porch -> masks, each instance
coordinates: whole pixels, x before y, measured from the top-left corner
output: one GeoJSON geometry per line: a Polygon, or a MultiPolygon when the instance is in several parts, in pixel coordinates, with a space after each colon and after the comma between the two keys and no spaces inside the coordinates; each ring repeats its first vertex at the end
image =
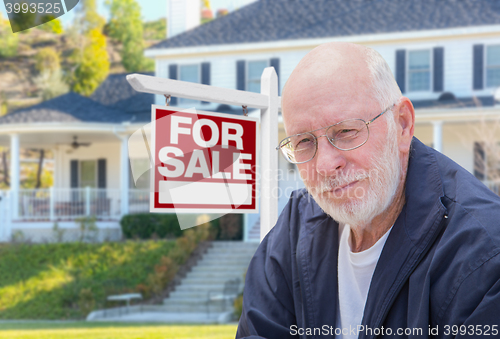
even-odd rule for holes
{"type": "Polygon", "coordinates": [[[99,221],[118,221],[124,214],[133,213],[149,212],[149,190],[129,189],[127,200],[124,205],[122,201],[123,197],[120,190],[116,189],[87,188],[51,188],[47,189],[20,189],[17,194],[13,191],[0,191],[0,197],[4,196],[4,201],[0,201],[0,213],[10,211],[10,220],[19,222],[42,221],[69,221],[88,216],[93,216],[99,221]]]}

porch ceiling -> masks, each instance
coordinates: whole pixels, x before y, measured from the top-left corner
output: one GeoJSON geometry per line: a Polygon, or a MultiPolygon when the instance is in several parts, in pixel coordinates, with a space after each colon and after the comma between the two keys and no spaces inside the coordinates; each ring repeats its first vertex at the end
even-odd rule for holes
{"type": "MultiPolygon", "coordinates": [[[[20,147],[50,148],[63,145],[65,146],[69,146],[76,136],[78,142],[103,143],[119,142],[119,138],[112,130],[102,131],[83,130],[79,129],[71,130],[51,130],[46,130],[18,132],[16,133],[19,135],[20,147]]],[[[10,134],[2,134],[0,131],[0,146],[9,147],[10,145],[10,134]]]]}

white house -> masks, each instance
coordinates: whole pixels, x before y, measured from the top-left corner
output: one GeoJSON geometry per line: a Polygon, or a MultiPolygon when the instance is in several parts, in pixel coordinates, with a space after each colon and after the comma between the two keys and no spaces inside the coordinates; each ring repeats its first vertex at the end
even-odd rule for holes
{"type": "Polygon", "coordinates": [[[128,137],[150,121],[151,105],[154,99],[152,95],[134,92],[125,79],[126,74],[115,74],[109,76],[89,99],[74,93],[69,93],[34,106],[13,112],[0,118],[0,145],[10,147],[10,191],[0,191],[0,241],[8,241],[14,233],[22,232],[26,238],[35,241],[51,240],[54,236],[52,230],[56,220],[60,229],[68,230],[67,234],[78,232],[78,226],[75,222],[78,218],[95,216],[101,239],[115,239],[120,237],[119,220],[124,214],[149,211],[148,182],[143,176],[136,182],[130,177],[130,166],[144,166],[144,162],[132,155],[129,160],[128,137]],[[19,152],[23,148],[51,149],[54,154],[54,185],[49,189],[21,189],[19,184],[20,162],[19,152]]]}
{"type": "MultiPolygon", "coordinates": [[[[376,1],[360,0],[260,0],[226,16],[165,40],[147,49],[145,55],[156,60],[156,76],[200,83],[221,87],[260,92],[260,76],[264,67],[273,66],[278,74],[281,89],[295,66],[308,51],[325,42],[344,41],[362,44],[376,49],[388,62],[403,93],[411,99],[416,109],[416,123],[415,134],[420,140],[444,153],[481,179],[487,181],[496,178],[497,168],[485,168],[484,160],[489,157],[487,143],[497,143],[500,138],[500,129],[495,129],[500,122],[500,107],[496,106],[495,93],[500,85],[500,2],[493,0],[380,0],[376,1]]],[[[285,205],[292,188],[297,188],[302,185],[293,167],[280,157],[280,209],[285,205]]],[[[173,101],[176,106],[216,111],[217,104],[181,99],[173,101]]],[[[251,225],[259,219],[254,214],[246,220],[251,225]]],[[[164,98],[157,96],[156,103],[163,103],[164,98]]],[[[281,125],[279,140],[285,136],[281,125]]],[[[486,182],[494,189],[496,185],[486,182]]]]}
{"type": "MultiPolygon", "coordinates": [[[[206,24],[175,35],[147,49],[145,54],[156,61],[156,76],[256,92],[260,91],[260,77],[264,67],[273,66],[278,74],[280,91],[295,66],[308,51],[324,42],[345,41],[367,45],[379,51],[389,64],[404,94],[412,100],[416,109],[416,137],[447,155],[495,189],[495,184],[488,182],[498,177],[498,164],[492,164],[489,144],[497,144],[500,138],[500,130],[495,129],[500,122],[500,109],[494,96],[500,84],[500,3],[495,0],[292,0],[260,0],[206,24]]],[[[136,93],[126,84],[124,75],[112,75],[90,99],[69,94],[0,118],[0,145],[11,148],[11,191],[0,193],[0,239],[7,240],[17,229],[40,238],[49,235],[55,219],[61,227],[74,228],[76,216],[96,215],[100,229],[108,230],[110,237],[119,230],[118,221],[123,214],[147,210],[147,189],[141,190],[130,184],[127,137],[150,120],[150,103],[165,104],[165,97],[136,93]],[[19,190],[19,148],[33,146],[49,148],[55,152],[55,182],[52,190],[19,190]],[[71,147],[75,135],[78,143],[90,143],[90,146],[71,147]]],[[[291,191],[303,186],[295,169],[279,156],[280,176],[280,193],[279,208],[283,208],[291,191]]],[[[177,98],[172,98],[171,106],[241,114],[242,108],[177,98]]],[[[144,155],[132,155],[132,166],[147,167],[148,163],[144,155]]],[[[249,215],[246,221],[247,233],[259,235],[251,230],[259,215],[249,215]]],[[[171,0],[168,6],[187,6],[188,2],[171,0]]],[[[190,13],[187,8],[170,8],[171,13],[190,13]]],[[[285,136],[281,125],[278,140],[285,136]]],[[[146,173],[139,183],[143,182],[148,182],[146,173]]]]}

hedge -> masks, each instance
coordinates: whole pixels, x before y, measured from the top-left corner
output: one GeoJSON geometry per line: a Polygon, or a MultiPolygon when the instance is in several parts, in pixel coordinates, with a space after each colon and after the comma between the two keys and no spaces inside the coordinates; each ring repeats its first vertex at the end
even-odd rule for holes
{"type": "MultiPolygon", "coordinates": [[[[127,239],[141,239],[164,238],[176,238],[182,234],[176,214],[163,214],[141,213],[127,215],[122,218],[120,223],[123,235],[127,239]]],[[[212,239],[217,240],[242,240],[243,236],[243,219],[241,214],[228,214],[210,221],[210,234],[212,239]]]]}

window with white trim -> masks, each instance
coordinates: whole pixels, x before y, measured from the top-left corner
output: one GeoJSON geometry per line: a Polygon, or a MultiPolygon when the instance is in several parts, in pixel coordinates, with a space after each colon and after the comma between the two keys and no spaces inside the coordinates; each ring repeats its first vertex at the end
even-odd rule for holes
{"type": "Polygon", "coordinates": [[[260,87],[261,77],[263,72],[265,68],[269,66],[269,60],[259,60],[257,61],[248,61],[247,66],[247,76],[246,87],[247,91],[253,92],[260,93],[260,87]]]}
{"type": "MultiPolygon", "coordinates": [[[[190,65],[179,65],[179,80],[183,81],[196,83],[200,83],[200,64],[192,64],[190,65]]],[[[185,98],[180,98],[180,105],[194,105],[199,103],[199,101],[185,98]]]]}
{"type": "Polygon", "coordinates": [[[491,46],[487,46],[486,51],[485,69],[486,83],[486,87],[496,87],[500,86],[500,45],[493,45],[491,46]]]}
{"type": "Polygon", "coordinates": [[[408,80],[408,88],[407,86],[409,92],[420,91],[431,91],[431,50],[427,49],[428,50],[420,50],[408,51],[408,66],[407,70],[408,80]]]}

